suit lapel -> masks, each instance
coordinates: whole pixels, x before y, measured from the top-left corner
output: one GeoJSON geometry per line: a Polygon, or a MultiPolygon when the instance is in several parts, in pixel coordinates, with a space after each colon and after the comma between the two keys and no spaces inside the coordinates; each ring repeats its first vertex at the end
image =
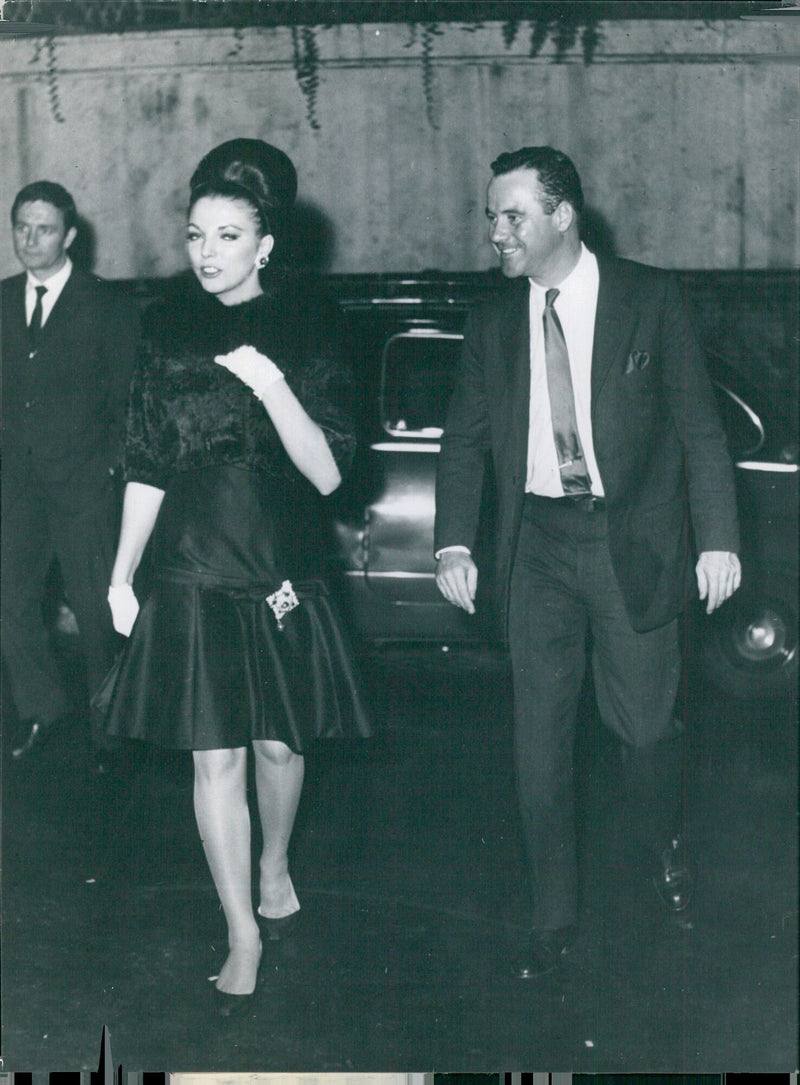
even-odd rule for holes
{"type": "Polygon", "coordinates": [[[598,259],[599,271],[599,287],[594,336],[591,381],[591,405],[594,412],[598,396],[612,367],[617,359],[621,348],[627,342],[631,328],[637,317],[636,307],[630,302],[634,284],[618,261],[598,259]]]}
{"type": "Polygon", "coordinates": [[[27,326],[25,306],[25,291],[27,275],[24,273],[4,281],[2,295],[2,321],[2,359],[3,369],[8,373],[14,365],[21,363],[23,358],[27,360],[30,349],[27,326]]]}
{"type": "Polygon", "coordinates": [[[527,279],[514,279],[504,288],[500,305],[496,310],[495,335],[497,339],[496,357],[501,368],[500,376],[503,388],[516,398],[530,387],[529,302],[529,284],[527,279]]]}
{"type": "Polygon", "coordinates": [[[502,417],[511,420],[509,448],[513,449],[517,460],[515,467],[518,471],[523,470],[527,459],[528,434],[530,411],[530,346],[529,303],[530,285],[527,279],[519,279],[509,283],[497,326],[497,334],[500,339],[498,355],[503,361],[504,371],[501,375],[502,386],[510,399],[502,413],[502,417]]]}
{"type": "Polygon", "coordinates": [[[9,312],[3,314],[4,320],[12,321],[26,329],[27,323],[25,308],[25,291],[27,279],[26,273],[14,277],[8,281],[8,294],[7,301],[9,312]]]}

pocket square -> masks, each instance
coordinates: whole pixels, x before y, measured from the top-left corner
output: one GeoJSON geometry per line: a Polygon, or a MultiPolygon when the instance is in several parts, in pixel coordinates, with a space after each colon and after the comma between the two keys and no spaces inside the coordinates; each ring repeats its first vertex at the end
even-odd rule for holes
{"type": "Polygon", "coordinates": [[[625,370],[626,375],[632,372],[642,370],[649,364],[650,358],[649,353],[645,351],[632,351],[628,356],[626,363],[625,370]]]}

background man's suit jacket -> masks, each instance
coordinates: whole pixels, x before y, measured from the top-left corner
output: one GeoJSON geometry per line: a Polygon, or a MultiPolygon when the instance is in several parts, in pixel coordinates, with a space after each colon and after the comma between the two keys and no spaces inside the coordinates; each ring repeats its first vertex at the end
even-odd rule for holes
{"type": "Polygon", "coordinates": [[[25,273],[4,280],[1,287],[3,407],[3,488],[20,484],[37,489],[40,494],[63,510],[81,507],[107,489],[108,475],[119,465],[129,384],[137,351],[139,322],[135,307],[118,288],[74,267],[40,334],[34,357],[29,357],[31,351],[26,324],[24,299],[25,273]]]}
{"type": "MultiPolygon", "coordinates": [[[[631,261],[601,259],[591,378],[593,441],[607,503],[609,542],[613,564],[633,628],[642,631],[662,625],[679,614],[692,587],[688,509],[697,550],[739,551],[739,540],[732,466],[702,356],[672,275],[631,261]]],[[[493,455],[498,497],[497,572],[504,613],[523,504],[526,478],[530,388],[529,280],[509,280],[473,310],[467,322],[460,373],[448,414],[438,463],[435,547],[474,545],[487,448],[493,455]]]]}

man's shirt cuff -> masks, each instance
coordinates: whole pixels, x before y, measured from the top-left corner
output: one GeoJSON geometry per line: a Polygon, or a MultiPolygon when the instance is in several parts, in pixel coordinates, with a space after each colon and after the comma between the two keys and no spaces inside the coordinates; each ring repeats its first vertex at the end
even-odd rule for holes
{"type": "Polygon", "coordinates": [[[452,545],[440,549],[436,551],[434,557],[438,561],[442,554],[449,552],[459,552],[468,554],[472,554],[468,547],[461,545],[452,545]]]}

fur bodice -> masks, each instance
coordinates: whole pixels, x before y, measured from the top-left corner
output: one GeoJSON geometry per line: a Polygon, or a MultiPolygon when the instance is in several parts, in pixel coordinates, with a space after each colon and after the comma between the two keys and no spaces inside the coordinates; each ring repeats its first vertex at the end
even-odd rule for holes
{"type": "Polygon", "coordinates": [[[251,345],[275,362],[310,417],[322,428],[342,475],[349,468],[355,449],[355,418],[352,382],[337,341],[335,309],[314,301],[299,284],[285,279],[254,300],[227,307],[193,283],[183,283],[146,316],[141,359],[132,383],[128,416],[125,464],[125,480],[142,482],[164,489],[176,472],[225,465],[241,466],[286,480],[301,479],[282,446],[266,410],[246,385],[213,359],[242,345],[251,345]]]}

